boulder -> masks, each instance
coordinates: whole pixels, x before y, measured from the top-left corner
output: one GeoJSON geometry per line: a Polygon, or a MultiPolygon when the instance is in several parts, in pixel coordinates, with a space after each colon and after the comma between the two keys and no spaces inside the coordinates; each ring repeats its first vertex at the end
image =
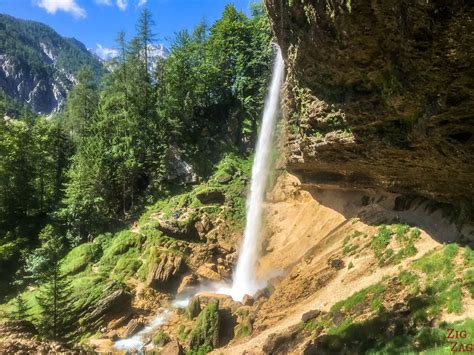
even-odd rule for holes
{"type": "Polygon", "coordinates": [[[211,263],[207,263],[202,265],[196,270],[196,274],[201,277],[205,279],[216,281],[218,281],[222,280],[222,276],[218,273],[217,274],[217,269],[215,265],[211,263]]]}
{"type": "Polygon", "coordinates": [[[200,202],[204,204],[208,204],[215,203],[220,204],[224,203],[225,199],[225,195],[224,194],[221,190],[211,189],[210,190],[206,190],[198,193],[196,197],[200,202]]]}
{"type": "Polygon", "coordinates": [[[187,318],[191,320],[198,316],[201,312],[201,308],[200,301],[198,296],[193,296],[190,300],[185,313],[187,318]]]}
{"type": "Polygon", "coordinates": [[[166,217],[163,213],[157,214],[153,214],[149,217],[158,222],[156,228],[162,232],[166,235],[175,238],[185,240],[197,240],[200,238],[195,226],[196,222],[196,218],[186,211],[183,213],[177,211],[170,216],[172,217],[166,217]]]}
{"type": "Polygon", "coordinates": [[[317,317],[321,314],[321,311],[317,310],[311,310],[309,311],[304,313],[301,318],[302,322],[306,322],[309,320],[313,319],[317,317]]]}
{"type": "Polygon", "coordinates": [[[144,328],[145,324],[142,319],[132,319],[127,325],[122,335],[122,338],[126,338],[130,337],[134,335],[144,328]]]}
{"type": "Polygon", "coordinates": [[[84,319],[84,324],[97,324],[102,322],[108,319],[112,319],[119,318],[121,315],[129,313],[131,309],[131,301],[132,299],[131,294],[123,289],[120,289],[113,292],[109,295],[100,301],[84,319]]]}
{"type": "Polygon", "coordinates": [[[161,355],[184,355],[184,353],[183,349],[179,343],[177,339],[173,339],[164,346],[160,352],[161,355]]]}
{"type": "Polygon", "coordinates": [[[160,254],[160,258],[158,262],[152,265],[147,276],[146,282],[147,286],[157,288],[162,287],[166,287],[169,281],[174,277],[180,273],[184,265],[183,258],[182,256],[169,253],[169,254],[163,253],[165,254],[160,254]]]}
{"type": "Polygon", "coordinates": [[[177,290],[177,294],[179,294],[186,290],[194,287],[198,285],[198,277],[194,274],[190,274],[183,277],[181,282],[177,290]]]}
{"type": "Polygon", "coordinates": [[[199,221],[196,222],[194,226],[201,240],[205,239],[207,233],[211,230],[213,226],[211,221],[208,216],[204,214],[199,221]]]}
{"type": "Polygon", "coordinates": [[[233,179],[232,175],[224,174],[226,175],[222,175],[217,178],[217,182],[220,184],[225,184],[229,183],[233,179]]]}
{"type": "Polygon", "coordinates": [[[190,334],[190,349],[196,349],[202,346],[207,346],[213,348],[219,347],[220,320],[219,311],[219,300],[213,299],[208,304],[200,313],[190,334]]]}
{"type": "Polygon", "coordinates": [[[252,296],[245,294],[247,295],[244,295],[242,302],[243,305],[248,306],[253,306],[253,305],[255,301],[255,300],[252,296]]]}

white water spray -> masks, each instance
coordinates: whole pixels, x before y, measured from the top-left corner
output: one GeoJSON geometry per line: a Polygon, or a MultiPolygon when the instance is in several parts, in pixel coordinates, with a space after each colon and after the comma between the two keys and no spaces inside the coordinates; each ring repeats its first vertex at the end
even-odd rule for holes
{"type": "Polygon", "coordinates": [[[278,46],[273,71],[270,90],[266,99],[261,128],[257,142],[256,151],[252,168],[250,192],[246,207],[246,224],[243,241],[234,275],[232,288],[229,292],[234,300],[242,300],[245,294],[253,295],[256,291],[265,286],[258,281],[256,277],[256,265],[260,250],[259,235],[261,230],[262,220],[262,209],[270,166],[272,142],[280,104],[280,90],[283,82],[284,66],[284,62],[278,46]]]}

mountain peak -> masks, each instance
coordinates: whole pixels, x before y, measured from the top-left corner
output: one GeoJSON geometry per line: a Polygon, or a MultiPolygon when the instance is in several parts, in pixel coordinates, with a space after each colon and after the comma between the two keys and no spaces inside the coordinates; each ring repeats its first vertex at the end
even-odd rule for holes
{"type": "Polygon", "coordinates": [[[68,92],[75,83],[74,75],[81,66],[85,65],[90,66],[96,76],[103,75],[104,69],[101,62],[88,51],[84,44],[74,38],[64,38],[51,28],[44,24],[38,22],[19,19],[8,15],[0,14],[0,89],[9,97],[29,105],[35,111],[42,114],[48,114],[58,111],[64,104],[68,92]]]}

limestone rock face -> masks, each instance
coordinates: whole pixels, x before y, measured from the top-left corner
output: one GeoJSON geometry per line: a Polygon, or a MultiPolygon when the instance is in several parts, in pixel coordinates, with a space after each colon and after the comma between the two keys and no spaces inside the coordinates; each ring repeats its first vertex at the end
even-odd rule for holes
{"type": "Polygon", "coordinates": [[[149,271],[146,282],[148,286],[153,287],[165,286],[172,278],[180,273],[184,264],[182,256],[171,254],[160,254],[160,261],[152,266],[149,271]]]}
{"type": "Polygon", "coordinates": [[[101,324],[107,320],[118,318],[122,315],[130,313],[131,309],[131,302],[132,298],[130,293],[122,289],[120,289],[115,291],[108,296],[101,300],[94,308],[84,319],[84,324],[95,325],[101,324]]]}
{"type": "Polygon", "coordinates": [[[460,0],[444,1],[368,1],[325,0],[293,1],[265,0],[271,23],[286,62],[287,78],[283,93],[283,111],[287,124],[286,158],[288,170],[298,175],[303,184],[348,186],[357,188],[382,189],[405,196],[414,196],[434,202],[450,213],[455,212],[454,218],[460,225],[473,219],[474,157],[474,66],[472,62],[474,33],[473,10],[472,2],[460,0]]]}
{"type": "Polygon", "coordinates": [[[155,214],[150,217],[158,222],[157,229],[161,231],[165,234],[171,237],[183,240],[198,240],[200,237],[199,233],[196,229],[196,219],[192,216],[190,216],[190,213],[186,211],[177,211],[170,217],[166,217],[163,213],[159,214],[155,214]]]}

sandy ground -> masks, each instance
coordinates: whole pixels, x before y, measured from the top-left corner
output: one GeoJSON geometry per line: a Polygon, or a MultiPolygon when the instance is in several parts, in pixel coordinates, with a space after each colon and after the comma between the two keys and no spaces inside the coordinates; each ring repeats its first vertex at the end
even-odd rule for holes
{"type": "MultiPolygon", "coordinates": [[[[345,193],[341,191],[322,191],[324,203],[319,203],[317,194],[299,190],[299,181],[293,176],[287,175],[280,178],[272,193],[267,197],[269,201],[266,206],[266,224],[268,228],[265,238],[263,254],[259,263],[258,275],[264,277],[277,271],[284,272],[288,275],[276,284],[276,291],[260,311],[264,320],[260,322],[266,329],[248,339],[242,339],[240,343],[231,344],[226,348],[215,349],[215,354],[263,354],[262,348],[268,336],[274,333],[281,333],[300,322],[303,313],[316,309],[328,311],[337,301],[347,298],[355,292],[380,281],[384,277],[396,274],[409,263],[440,244],[424,231],[416,244],[419,253],[411,258],[406,259],[400,264],[379,268],[373,254],[367,250],[355,256],[343,257],[345,267],[337,271],[329,270],[327,262],[336,255],[342,257],[340,252],[344,238],[355,230],[373,234],[378,227],[364,222],[357,218],[351,217],[366,212],[367,208],[360,203],[360,196],[352,191],[345,193]],[[312,292],[306,297],[299,297],[307,285],[307,280],[325,274],[329,275],[322,287],[312,292]],[[347,266],[352,261],[355,267],[349,270],[347,266]]],[[[378,220],[393,212],[389,210],[384,212],[384,206],[376,206],[378,220]]],[[[361,244],[369,242],[362,239],[361,244]]]]}

